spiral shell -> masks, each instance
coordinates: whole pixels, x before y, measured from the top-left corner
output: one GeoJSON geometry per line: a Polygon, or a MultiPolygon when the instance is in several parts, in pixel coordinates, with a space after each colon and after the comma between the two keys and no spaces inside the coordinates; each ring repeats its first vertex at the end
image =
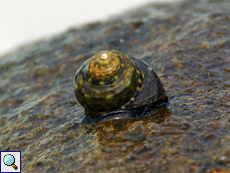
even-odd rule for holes
{"type": "Polygon", "coordinates": [[[74,89],[75,95],[80,104],[84,107],[86,112],[86,116],[95,117],[105,116],[113,111],[119,110],[119,114],[123,110],[131,110],[148,105],[157,101],[165,97],[165,91],[161,82],[157,75],[154,72],[146,63],[139,59],[133,57],[133,56],[124,54],[116,50],[104,50],[94,55],[81,66],[76,73],[74,79],[74,89]]]}

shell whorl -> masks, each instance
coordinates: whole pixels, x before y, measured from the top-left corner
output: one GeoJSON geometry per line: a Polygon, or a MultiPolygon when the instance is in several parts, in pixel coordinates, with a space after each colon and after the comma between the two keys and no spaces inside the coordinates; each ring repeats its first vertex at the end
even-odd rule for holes
{"type": "Polygon", "coordinates": [[[89,64],[88,72],[92,79],[99,81],[105,81],[110,79],[117,74],[120,68],[120,60],[112,51],[108,51],[107,50],[103,51],[100,51],[100,52],[96,54],[90,59],[89,64]]]}
{"type": "Polygon", "coordinates": [[[115,50],[109,51],[105,50],[100,52],[96,54],[82,65],[82,67],[76,72],[74,80],[74,87],[75,95],[80,104],[87,110],[94,111],[106,111],[115,109],[120,107],[132,98],[138,85],[138,75],[135,67],[133,63],[128,56],[120,52],[115,50]]]}

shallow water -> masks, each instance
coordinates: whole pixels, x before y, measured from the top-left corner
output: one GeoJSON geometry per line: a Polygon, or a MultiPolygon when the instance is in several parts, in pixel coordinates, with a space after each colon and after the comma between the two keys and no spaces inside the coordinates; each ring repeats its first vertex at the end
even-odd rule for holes
{"type": "Polygon", "coordinates": [[[0,61],[0,150],[22,151],[22,172],[29,172],[168,172],[225,172],[230,171],[230,99],[229,95],[230,81],[230,30],[229,32],[230,18],[229,10],[230,4],[227,0],[219,2],[217,1],[185,2],[178,4],[150,6],[123,15],[104,23],[95,23],[78,28],[74,28],[63,34],[47,40],[28,45],[4,57],[0,61]],[[76,101],[73,91],[72,83],[75,72],[83,62],[102,49],[116,49],[124,53],[128,53],[144,60],[152,67],[161,79],[168,95],[170,104],[166,107],[159,108],[156,113],[149,117],[134,119],[110,120],[90,125],[84,125],[80,123],[84,116],[84,110],[76,101]]]}

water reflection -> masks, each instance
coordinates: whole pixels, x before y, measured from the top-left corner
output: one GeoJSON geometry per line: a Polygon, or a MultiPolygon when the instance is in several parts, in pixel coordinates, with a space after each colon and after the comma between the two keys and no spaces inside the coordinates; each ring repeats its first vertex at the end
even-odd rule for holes
{"type": "Polygon", "coordinates": [[[108,120],[98,123],[97,125],[93,124],[87,125],[82,125],[86,128],[87,134],[91,135],[96,134],[97,136],[97,140],[102,149],[103,150],[108,152],[114,150],[120,150],[125,151],[128,147],[132,146],[139,145],[140,142],[144,142],[146,140],[146,136],[150,133],[152,133],[152,123],[156,124],[160,124],[164,121],[166,117],[170,115],[170,112],[167,107],[160,107],[152,116],[134,119],[130,119],[108,120]]]}

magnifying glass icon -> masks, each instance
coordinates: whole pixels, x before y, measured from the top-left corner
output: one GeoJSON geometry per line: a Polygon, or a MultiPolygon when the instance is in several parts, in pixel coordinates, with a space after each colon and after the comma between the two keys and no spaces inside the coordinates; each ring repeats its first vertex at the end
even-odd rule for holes
{"type": "Polygon", "coordinates": [[[4,164],[8,166],[12,166],[16,171],[18,168],[14,163],[15,163],[15,159],[13,155],[9,154],[8,154],[4,156],[3,160],[4,164]]]}

